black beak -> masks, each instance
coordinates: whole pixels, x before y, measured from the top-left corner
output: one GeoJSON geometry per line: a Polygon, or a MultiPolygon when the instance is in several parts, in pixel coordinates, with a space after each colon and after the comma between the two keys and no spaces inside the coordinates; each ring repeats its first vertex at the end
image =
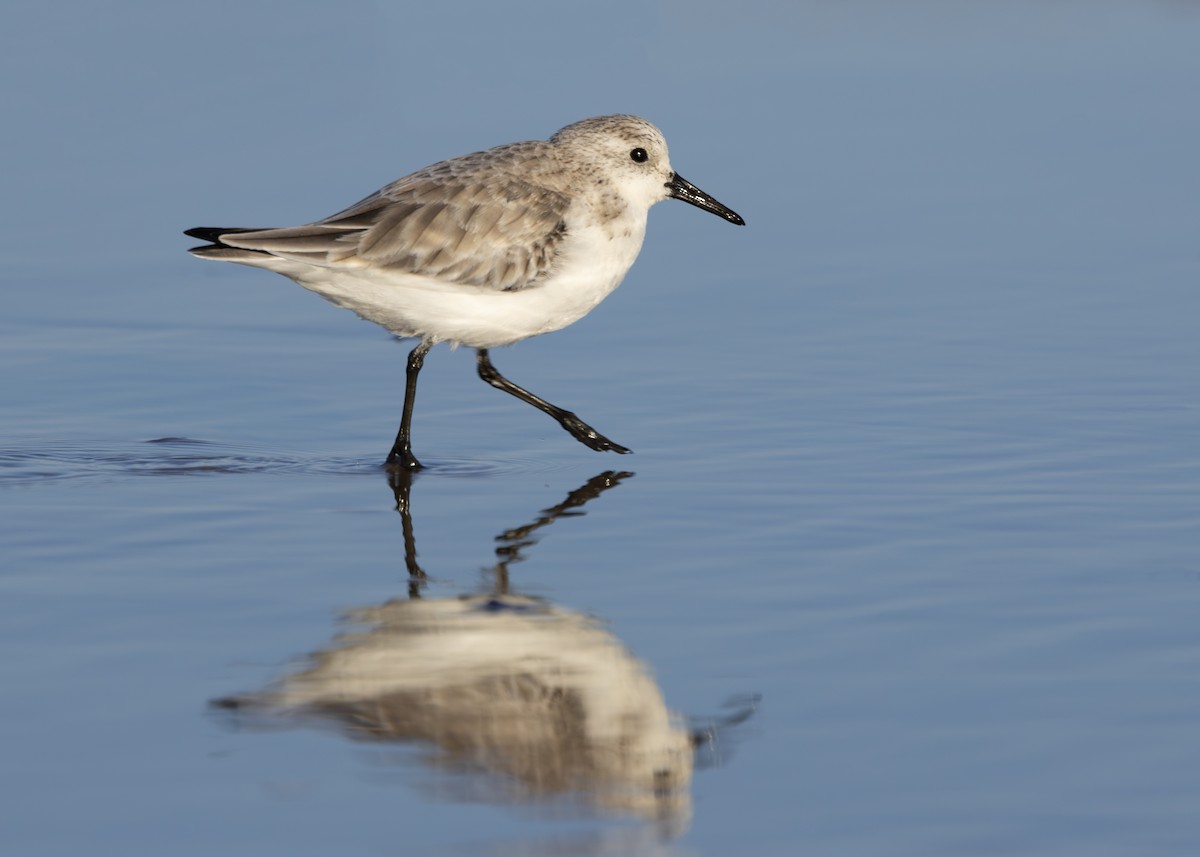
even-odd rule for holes
{"type": "Polygon", "coordinates": [[[671,181],[666,183],[671,198],[684,201],[719,216],[736,225],[745,225],[742,217],[677,174],[673,172],[671,181]]]}

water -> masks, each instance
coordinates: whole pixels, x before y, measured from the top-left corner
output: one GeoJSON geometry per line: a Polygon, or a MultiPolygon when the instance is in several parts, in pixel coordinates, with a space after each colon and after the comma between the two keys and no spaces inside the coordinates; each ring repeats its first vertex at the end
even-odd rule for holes
{"type": "MultiPolygon", "coordinates": [[[[243,27],[132,3],[118,14],[22,8],[5,31],[6,98],[22,132],[9,139],[3,230],[5,312],[0,317],[0,615],[5,853],[725,854],[1193,854],[1200,843],[1200,632],[1200,431],[1197,273],[1199,13],[1186,4],[1023,4],[961,12],[930,4],[728,9],[666,3],[582,25],[570,11],[455,13],[352,5],[355,30],[314,3],[273,21],[267,6],[239,5],[243,27]],[[276,276],[196,262],[178,230],[205,222],[285,223],[324,215],[410,168],[611,110],[642,112],[665,129],[679,170],[747,217],[740,231],[671,202],[654,209],[645,251],[621,290],[575,327],[492,354],[501,371],[636,451],[625,458],[586,451],[541,414],[479,382],[470,351],[434,350],[423,373],[413,443],[428,468],[400,498],[379,467],[399,418],[404,346],[276,276]],[[412,605],[485,604],[498,593],[516,601],[493,616],[523,629],[551,614],[597,643],[607,674],[578,666],[540,683],[567,725],[595,686],[708,739],[666,796],[576,772],[573,789],[533,788],[508,755],[394,737],[358,709],[225,710],[214,701],[265,694],[412,605]],[[516,19],[531,37],[577,32],[539,55],[501,50],[493,38],[516,19]],[[441,40],[388,35],[454,29],[461,62],[446,64],[441,40]],[[414,88],[412,68],[443,70],[414,88]]],[[[458,688],[532,686],[458,660],[458,688]]],[[[396,660],[381,680],[412,678],[453,647],[396,660]]],[[[468,711],[471,736],[504,723],[495,701],[468,711]]],[[[573,743],[531,743],[523,758],[560,758],[573,743]]],[[[392,711],[417,715],[430,698],[410,691],[392,711]]],[[[457,638],[487,611],[445,626],[457,638]]]]}

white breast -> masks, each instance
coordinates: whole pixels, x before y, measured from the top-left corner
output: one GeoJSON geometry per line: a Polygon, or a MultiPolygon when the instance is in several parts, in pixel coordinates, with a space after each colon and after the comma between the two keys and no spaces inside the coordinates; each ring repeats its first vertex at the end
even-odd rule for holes
{"type": "Polygon", "coordinates": [[[395,335],[480,348],[497,347],[565,327],[587,314],[618,286],[639,253],[644,236],[646,220],[644,211],[641,216],[606,224],[569,227],[558,263],[550,276],[535,285],[515,291],[498,291],[482,287],[462,285],[392,270],[360,266],[322,268],[279,260],[271,267],[332,302],[390,330],[395,335]]]}

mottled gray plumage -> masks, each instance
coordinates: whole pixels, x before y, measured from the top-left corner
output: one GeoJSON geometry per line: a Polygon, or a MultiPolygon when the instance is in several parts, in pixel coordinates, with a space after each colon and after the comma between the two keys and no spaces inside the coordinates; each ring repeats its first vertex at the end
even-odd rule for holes
{"type": "Polygon", "coordinates": [[[564,218],[572,199],[562,186],[563,169],[554,146],[545,140],[512,144],[444,161],[393,182],[350,207],[321,221],[302,226],[240,233],[229,244],[319,266],[344,264],[355,260],[384,269],[393,269],[459,284],[510,290],[524,288],[545,277],[551,270],[560,244],[567,232],[564,218]]]}
{"type": "Polygon", "coordinates": [[[427,352],[438,341],[477,348],[477,371],[485,381],[548,413],[574,437],[594,450],[628,452],[574,416],[506,380],[491,363],[486,350],[563,328],[587,314],[619,285],[641,249],[649,207],[666,198],[680,199],[741,226],[741,217],[679,176],[670,165],[666,142],[658,128],[638,116],[616,115],[586,119],[564,127],[547,140],[514,143],[443,161],[398,179],[350,207],[320,221],[294,227],[266,229],[194,228],[186,233],[212,243],[190,249],[197,256],[273,270],[400,337],[421,339],[409,357],[404,413],[388,463],[412,470],[420,466],[411,452],[409,435],[416,380],[427,352]]]}

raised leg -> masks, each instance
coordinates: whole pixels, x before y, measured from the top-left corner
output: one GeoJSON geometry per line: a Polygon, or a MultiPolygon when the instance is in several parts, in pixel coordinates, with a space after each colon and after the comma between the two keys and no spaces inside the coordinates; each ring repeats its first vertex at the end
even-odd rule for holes
{"type": "Polygon", "coordinates": [[[386,461],[386,466],[390,468],[400,468],[412,471],[419,470],[422,466],[411,451],[411,423],[418,376],[423,364],[425,356],[432,347],[432,343],[423,341],[410,352],[407,363],[405,396],[401,422],[395,441],[386,461]]]}
{"type": "Polygon", "coordinates": [[[611,451],[622,454],[630,453],[630,450],[606,438],[580,419],[573,413],[557,407],[510,381],[500,374],[491,363],[486,349],[480,348],[477,352],[477,368],[479,376],[490,385],[507,393],[535,407],[554,418],[562,428],[587,447],[596,451],[611,451]]]}

